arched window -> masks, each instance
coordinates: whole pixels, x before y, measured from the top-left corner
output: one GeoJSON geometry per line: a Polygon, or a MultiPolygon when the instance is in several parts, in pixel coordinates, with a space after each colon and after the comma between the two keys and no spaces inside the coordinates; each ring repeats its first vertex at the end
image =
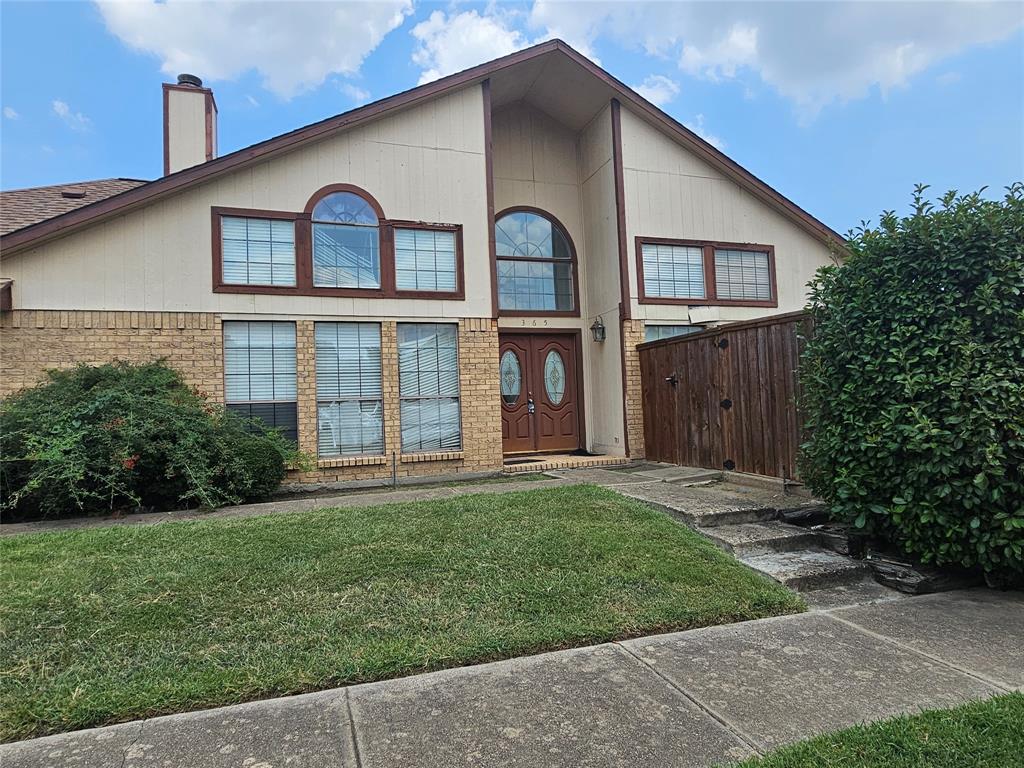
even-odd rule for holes
{"type": "Polygon", "coordinates": [[[558,312],[572,312],[576,309],[573,272],[575,256],[571,241],[562,226],[550,216],[538,211],[523,209],[515,209],[499,215],[495,224],[499,310],[533,313],[558,312]]]}
{"type": "Polygon", "coordinates": [[[352,190],[327,188],[314,205],[311,212],[312,238],[313,285],[317,287],[356,288],[381,288],[380,233],[379,225],[382,214],[378,205],[369,197],[352,190]]]}

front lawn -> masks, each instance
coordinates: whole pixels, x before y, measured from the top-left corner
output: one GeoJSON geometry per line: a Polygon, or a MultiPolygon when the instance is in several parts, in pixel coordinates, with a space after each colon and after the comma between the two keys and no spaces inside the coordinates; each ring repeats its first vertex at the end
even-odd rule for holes
{"type": "Polygon", "coordinates": [[[154,715],[319,689],[644,634],[757,618],[802,610],[800,598],[747,569],[692,532],[649,507],[593,486],[570,487],[377,507],[22,535],[0,539],[0,645],[5,671],[0,678],[0,740],[11,740],[154,715]]]}
{"type": "Polygon", "coordinates": [[[937,710],[856,727],[825,735],[781,749],[765,757],[744,762],[736,768],[967,768],[1003,768],[1020,764],[1024,753],[1024,693],[1014,693],[946,710],[937,710]]]}

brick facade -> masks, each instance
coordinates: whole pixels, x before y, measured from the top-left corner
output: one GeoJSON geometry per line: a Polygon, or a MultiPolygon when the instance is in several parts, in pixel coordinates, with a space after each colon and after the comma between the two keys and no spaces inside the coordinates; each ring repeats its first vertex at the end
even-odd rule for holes
{"type": "MultiPolygon", "coordinates": [[[[47,369],[72,367],[78,363],[99,364],[120,360],[138,363],[164,358],[181,372],[185,381],[208,393],[215,401],[223,401],[223,341],[220,315],[200,313],[168,313],[17,310],[3,313],[0,327],[0,397],[41,381],[47,369]]],[[[385,457],[342,457],[318,461],[315,471],[291,474],[288,481],[309,483],[390,478],[393,452],[398,476],[403,477],[445,473],[495,471],[502,468],[501,430],[498,379],[498,332],[495,320],[468,317],[459,321],[459,348],[463,451],[432,454],[401,455],[398,380],[397,322],[381,322],[385,448],[385,457]]],[[[299,448],[315,457],[317,448],[316,372],[313,320],[296,321],[299,448]]]]}
{"type": "Polygon", "coordinates": [[[71,368],[80,363],[95,365],[121,360],[134,363],[147,362],[163,358],[180,371],[185,381],[208,393],[213,400],[223,401],[223,366],[221,320],[216,314],[198,313],[13,310],[0,316],[0,396],[5,396],[43,380],[47,369],[71,368]]]}
{"type": "Polygon", "coordinates": [[[639,357],[637,345],[644,342],[644,322],[640,320],[624,320],[622,324],[623,340],[625,348],[625,393],[626,427],[628,436],[629,456],[633,459],[643,459],[645,454],[642,390],[639,357]]]}

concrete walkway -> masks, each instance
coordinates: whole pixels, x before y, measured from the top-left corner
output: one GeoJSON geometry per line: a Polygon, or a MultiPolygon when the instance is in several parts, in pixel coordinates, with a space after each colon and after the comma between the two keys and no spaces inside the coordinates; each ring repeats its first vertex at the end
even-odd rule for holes
{"type": "Polygon", "coordinates": [[[119,768],[163,766],[272,768],[278,766],[376,768],[603,766],[708,766],[735,761],[817,733],[924,708],[939,708],[1024,687],[1024,594],[978,590],[934,595],[649,637],[293,697],[160,718],[1,746],[0,761],[5,768],[84,766],[119,768]]]}

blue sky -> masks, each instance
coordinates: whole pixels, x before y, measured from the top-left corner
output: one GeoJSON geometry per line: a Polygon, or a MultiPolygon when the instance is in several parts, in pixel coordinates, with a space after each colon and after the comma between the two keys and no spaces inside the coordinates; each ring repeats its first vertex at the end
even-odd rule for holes
{"type": "Polygon", "coordinates": [[[181,70],[198,74],[214,89],[219,109],[219,149],[222,154],[553,36],[561,37],[720,147],[734,159],[838,231],[845,231],[885,209],[905,210],[915,182],[929,183],[935,191],[989,187],[995,195],[1007,184],[1024,179],[1024,5],[1017,3],[624,3],[620,2],[426,3],[392,0],[371,3],[113,2],[4,2],[0,3],[0,102],[0,187],[7,189],[115,176],[151,179],[161,174],[161,84],[181,70]]]}

